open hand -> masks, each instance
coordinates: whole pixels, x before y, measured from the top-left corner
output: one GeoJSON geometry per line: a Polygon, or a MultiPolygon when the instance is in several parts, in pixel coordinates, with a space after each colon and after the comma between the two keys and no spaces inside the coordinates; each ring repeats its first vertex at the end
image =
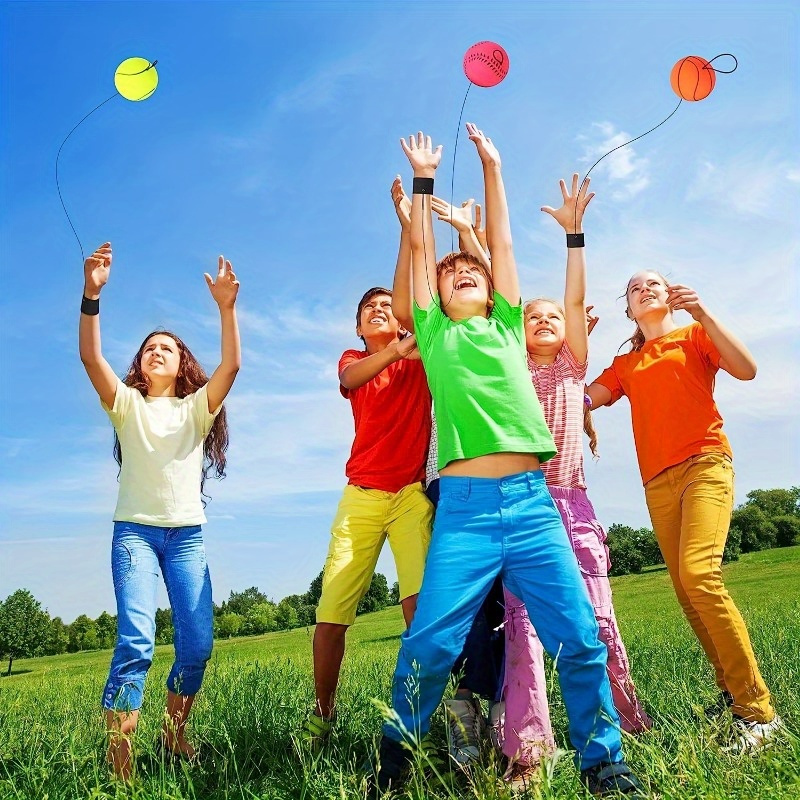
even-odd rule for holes
{"type": "Polygon", "coordinates": [[[93,300],[100,292],[102,288],[108,281],[112,259],[112,248],[110,242],[106,242],[94,251],[84,262],[84,276],[85,280],[84,291],[84,296],[93,300]]]}
{"type": "Polygon", "coordinates": [[[594,192],[588,193],[590,178],[586,178],[578,189],[578,174],[574,173],[572,179],[572,194],[568,193],[563,179],[559,181],[563,201],[563,205],[558,210],[548,206],[541,207],[541,211],[550,215],[564,228],[567,233],[577,233],[582,232],[582,221],[585,210],[591,200],[595,196],[594,192]]]}
{"type": "Polygon", "coordinates": [[[410,136],[407,143],[405,139],[401,139],[401,145],[412,167],[416,177],[433,177],[436,169],[441,161],[442,145],[433,150],[431,136],[425,136],[421,131],[415,136],[410,136]]]}
{"type": "Polygon", "coordinates": [[[452,224],[455,229],[460,232],[468,232],[473,226],[473,219],[472,210],[475,203],[474,199],[470,199],[463,202],[460,208],[453,206],[446,201],[433,195],[431,201],[431,206],[434,212],[438,214],[438,219],[452,224]]]}
{"type": "Polygon", "coordinates": [[[234,306],[240,285],[233,271],[231,262],[226,260],[221,254],[218,259],[218,272],[215,281],[208,273],[204,273],[205,279],[213,298],[220,308],[226,307],[231,308],[234,306]]]}
{"type": "Polygon", "coordinates": [[[491,139],[485,136],[482,130],[478,129],[476,124],[467,122],[466,128],[469,135],[469,139],[475,143],[480,159],[484,166],[488,166],[501,167],[501,162],[499,152],[491,139]]]}

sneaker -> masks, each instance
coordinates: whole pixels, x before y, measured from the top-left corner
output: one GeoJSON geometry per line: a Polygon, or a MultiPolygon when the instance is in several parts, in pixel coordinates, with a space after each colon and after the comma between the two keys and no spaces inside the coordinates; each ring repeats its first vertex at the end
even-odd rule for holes
{"type": "Polygon", "coordinates": [[[706,720],[710,722],[715,722],[727,712],[733,704],[734,700],[732,694],[724,689],[719,695],[713,704],[708,706],[703,709],[703,714],[706,720]]]}
{"type": "Polygon", "coordinates": [[[592,795],[599,796],[612,796],[616,794],[621,794],[633,800],[644,800],[647,796],[645,791],[624,761],[614,763],[602,762],[588,769],[581,771],[580,776],[581,780],[592,795]]]}
{"type": "Polygon", "coordinates": [[[539,764],[530,765],[519,762],[516,762],[510,765],[503,776],[503,780],[510,790],[512,794],[523,793],[531,790],[536,786],[541,783],[542,777],[541,768],[539,764]]]}
{"type": "Polygon", "coordinates": [[[367,761],[364,770],[367,776],[367,796],[371,797],[399,788],[402,784],[411,761],[411,751],[407,746],[388,737],[383,735],[380,741],[378,753],[371,756],[367,761]]]}
{"type": "Polygon", "coordinates": [[[479,758],[480,744],[484,734],[486,723],[479,700],[475,697],[468,699],[454,699],[445,701],[446,713],[448,724],[447,733],[449,752],[452,759],[460,766],[468,766],[479,758]]]}
{"type": "Polygon", "coordinates": [[[728,746],[723,748],[723,751],[732,755],[754,755],[771,746],[784,728],[783,722],[776,714],[770,722],[766,723],[745,720],[735,715],[732,727],[732,743],[728,746]]]}
{"type": "Polygon", "coordinates": [[[330,735],[335,719],[335,715],[329,719],[327,719],[321,716],[311,713],[306,719],[299,733],[299,737],[302,742],[312,750],[317,750],[321,748],[330,735]]]}

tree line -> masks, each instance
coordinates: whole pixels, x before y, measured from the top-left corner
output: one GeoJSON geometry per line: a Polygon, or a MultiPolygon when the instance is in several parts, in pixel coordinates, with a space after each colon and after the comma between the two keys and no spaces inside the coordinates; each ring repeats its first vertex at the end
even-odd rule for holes
{"type": "MultiPolygon", "coordinates": [[[[60,617],[52,618],[28,590],[19,589],[0,603],[0,657],[9,659],[7,675],[14,659],[113,648],[116,637],[116,616],[103,612],[94,620],[83,613],[67,626],[60,617]]],[[[725,561],[737,560],[742,553],[800,544],[800,486],[789,489],[754,490],[748,493],[746,502],[734,509],[724,556],[725,561]]],[[[314,579],[305,593],[290,595],[275,603],[256,587],[232,593],[220,606],[214,605],[214,637],[221,638],[255,635],[313,625],[322,587],[322,570],[314,579]]],[[[614,524],[609,527],[607,540],[612,566],[610,575],[639,573],[646,567],[662,564],[663,560],[652,530],[614,524]]],[[[385,575],[375,573],[366,594],[358,606],[357,614],[373,612],[399,603],[399,587],[396,581],[390,589],[385,575]]],[[[156,643],[164,644],[172,642],[174,632],[170,608],[156,611],[156,643]]]]}

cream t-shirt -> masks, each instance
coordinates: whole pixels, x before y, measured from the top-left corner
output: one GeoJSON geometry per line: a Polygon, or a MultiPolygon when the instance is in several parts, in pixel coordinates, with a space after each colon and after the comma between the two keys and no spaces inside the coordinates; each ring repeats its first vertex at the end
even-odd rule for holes
{"type": "Polygon", "coordinates": [[[206,386],[185,398],[167,397],[145,397],[138,391],[118,381],[114,403],[111,409],[101,402],[115,429],[121,445],[122,459],[118,500],[113,519],[163,527],[178,527],[202,524],[206,521],[200,491],[203,462],[203,444],[221,407],[213,414],[209,413],[206,386]]]}

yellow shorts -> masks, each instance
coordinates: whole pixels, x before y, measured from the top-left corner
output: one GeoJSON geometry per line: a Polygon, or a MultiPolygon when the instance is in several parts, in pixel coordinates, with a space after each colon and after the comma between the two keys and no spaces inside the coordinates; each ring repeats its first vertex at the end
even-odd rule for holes
{"type": "Polygon", "coordinates": [[[387,536],[395,559],[401,600],[419,593],[430,539],[433,507],[423,491],[421,483],[414,483],[395,493],[349,485],[345,487],[332,528],[330,545],[324,568],[322,593],[316,613],[317,622],[351,625],[355,620],[358,603],[368,590],[382,546],[387,536]]]}

